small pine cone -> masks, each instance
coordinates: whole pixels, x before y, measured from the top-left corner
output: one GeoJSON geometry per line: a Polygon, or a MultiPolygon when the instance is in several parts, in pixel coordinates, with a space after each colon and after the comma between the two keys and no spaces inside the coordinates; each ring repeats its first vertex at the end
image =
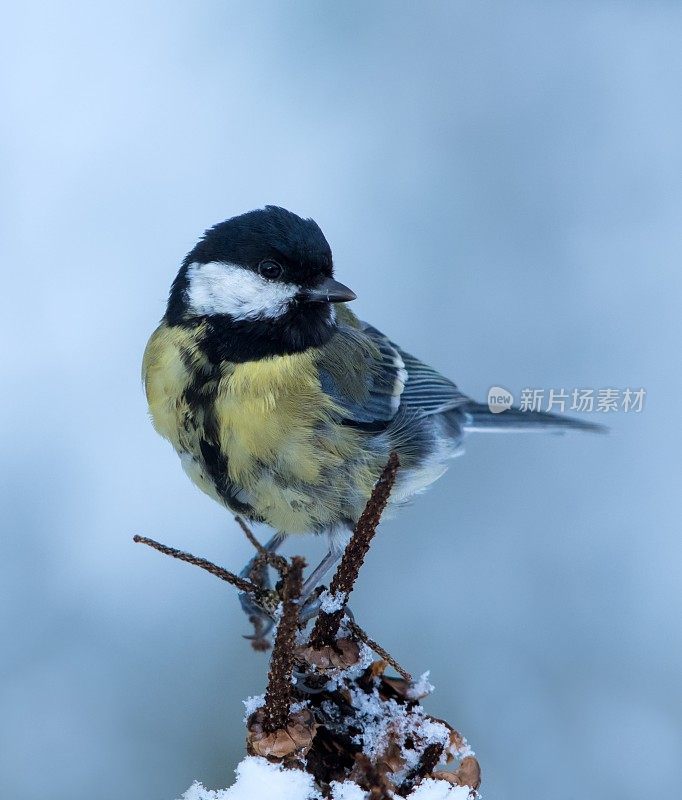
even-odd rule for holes
{"type": "Polygon", "coordinates": [[[338,639],[334,645],[326,645],[318,649],[308,645],[297,648],[297,654],[300,659],[320,670],[339,668],[345,669],[358,663],[360,659],[360,649],[356,642],[349,639],[338,639]]]}
{"type": "Polygon", "coordinates": [[[254,755],[277,759],[283,759],[293,755],[305,755],[312,745],[317,726],[313,715],[307,708],[290,715],[288,723],[284,729],[279,729],[273,732],[267,732],[263,729],[264,711],[261,707],[250,718],[247,724],[247,746],[254,755]]]}
{"type": "Polygon", "coordinates": [[[481,783],[481,771],[477,760],[472,756],[467,756],[462,759],[459,767],[454,772],[440,771],[436,771],[432,773],[431,777],[438,780],[444,780],[451,784],[459,786],[467,786],[474,790],[478,789],[481,783]]]}

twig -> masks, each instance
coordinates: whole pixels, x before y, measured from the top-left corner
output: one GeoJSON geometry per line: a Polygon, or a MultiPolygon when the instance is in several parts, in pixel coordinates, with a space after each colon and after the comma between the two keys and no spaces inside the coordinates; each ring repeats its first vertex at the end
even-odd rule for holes
{"type": "Polygon", "coordinates": [[[249,541],[261,555],[265,554],[268,552],[265,547],[261,544],[245,521],[239,515],[235,515],[235,520],[249,541]]]}
{"type": "MultiPolygon", "coordinates": [[[[329,591],[333,596],[342,591],[347,598],[353,587],[377,527],[395,481],[399,463],[398,453],[392,452],[387,463],[374,487],[369,500],[357,523],[352,537],[344,552],[342,559],[332,579],[329,591]]],[[[311,636],[311,645],[316,648],[333,644],[340,624],[345,612],[345,603],[343,608],[331,613],[320,612],[311,636]]]]}
{"type": "MultiPolygon", "coordinates": [[[[270,565],[278,571],[281,577],[285,575],[289,567],[289,563],[286,558],[270,550],[261,544],[243,518],[235,514],[235,520],[249,541],[259,554],[252,560],[249,578],[263,589],[266,565],[270,565]]],[[[259,650],[263,649],[261,640],[258,634],[258,622],[252,620],[256,631],[256,637],[252,641],[255,649],[259,650]]]]}
{"type": "Polygon", "coordinates": [[[266,565],[270,565],[279,572],[282,578],[286,575],[290,567],[290,565],[286,558],[276,553],[265,550],[253,559],[250,575],[254,582],[258,581],[263,569],[266,565]]]}
{"type": "MultiPolygon", "coordinates": [[[[480,768],[474,756],[464,755],[466,742],[448,723],[426,715],[419,701],[424,695],[407,671],[353,620],[347,617],[340,633],[340,624],[348,612],[345,606],[331,613],[320,612],[307,645],[296,646],[301,620],[304,559],[297,556],[288,560],[262,546],[241,517],[235,519],[257,552],[250,563],[251,576],[241,577],[211,562],[139,535],[132,538],[161,552],[204,569],[255,598],[256,604],[272,619],[279,617],[263,706],[254,711],[247,720],[247,752],[294,769],[303,769],[313,776],[316,785],[327,797],[333,781],[352,781],[373,800],[405,797],[425,779],[432,778],[454,785],[471,787],[475,794],[480,782],[480,768]],[[369,689],[377,693],[373,709],[388,733],[385,748],[370,756],[366,743],[373,740],[374,722],[368,731],[363,709],[364,698],[369,689]],[[360,645],[362,641],[382,659],[358,670],[360,645]],[[436,742],[424,730],[424,719],[443,726],[443,740],[436,742]],[[461,761],[455,772],[438,771],[436,766],[454,756],[461,761]],[[272,566],[281,574],[276,589],[270,591],[268,567],[272,566]],[[386,677],[384,671],[388,663],[402,678],[386,677]],[[300,669],[296,683],[291,682],[295,668],[300,669]],[[274,613],[276,603],[281,602],[281,614],[274,613]],[[257,585],[259,573],[264,586],[257,585]]],[[[332,595],[347,598],[354,586],[396,478],[399,465],[397,455],[392,453],[358,522],[329,588],[332,595]]],[[[257,633],[262,619],[257,613],[253,618],[257,633]]],[[[261,638],[256,640],[262,647],[266,632],[261,625],[261,638]]]]}
{"type": "Polygon", "coordinates": [[[257,594],[261,591],[256,584],[237,575],[207,560],[174,548],[167,546],[147,537],[135,535],[132,540],[137,543],[143,543],[162,553],[185,562],[195,565],[203,569],[234,586],[241,591],[257,594]]]}
{"type": "Polygon", "coordinates": [[[356,623],[352,620],[348,620],[346,624],[351,631],[372,650],[397,671],[403,679],[409,683],[412,683],[413,679],[412,675],[408,672],[382,647],[375,641],[369,637],[367,633],[356,623]]]}
{"type": "Polygon", "coordinates": [[[282,595],[283,603],[283,611],[278,627],[272,654],[265,698],[263,727],[266,732],[273,732],[286,726],[290,712],[292,683],[291,682],[294,665],[295,640],[299,622],[300,605],[297,601],[300,596],[302,587],[302,576],[305,560],[295,555],[291,560],[290,566],[285,577],[282,595]]]}

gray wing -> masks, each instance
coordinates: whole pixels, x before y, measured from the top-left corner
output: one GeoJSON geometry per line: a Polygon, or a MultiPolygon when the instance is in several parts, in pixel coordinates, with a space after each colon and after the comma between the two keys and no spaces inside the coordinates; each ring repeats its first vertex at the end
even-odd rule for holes
{"type": "Polygon", "coordinates": [[[436,371],[399,347],[371,325],[362,322],[360,331],[353,331],[352,336],[362,335],[366,340],[363,352],[353,351],[345,361],[347,372],[342,376],[321,364],[320,377],[322,387],[347,414],[347,421],[351,424],[379,429],[386,427],[400,411],[412,416],[426,416],[440,413],[458,407],[469,401],[468,397],[460,392],[456,385],[436,371]],[[357,374],[357,358],[363,359],[362,381],[364,385],[364,391],[360,392],[348,386],[354,382],[346,379],[350,372],[357,374]]]}
{"type": "Polygon", "coordinates": [[[486,404],[476,403],[460,391],[457,386],[434,369],[403,350],[371,325],[357,321],[357,327],[340,325],[340,335],[333,338],[334,344],[318,366],[322,388],[344,411],[344,423],[370,431],[383,431],[391,425],[407,431],[412,444],[429,426],[414,424],[429,417],[443,413],[452,429],[452,436],[457,439],[463,430],[551,431],[560,432],[571,429],[606,433],[606,427],[594,423],[544,412],[526,412],[513,407],[503,414],[494,414],[486,404]],[[446,414],[455,409],[461,409],[455,415],[446,414]]]}

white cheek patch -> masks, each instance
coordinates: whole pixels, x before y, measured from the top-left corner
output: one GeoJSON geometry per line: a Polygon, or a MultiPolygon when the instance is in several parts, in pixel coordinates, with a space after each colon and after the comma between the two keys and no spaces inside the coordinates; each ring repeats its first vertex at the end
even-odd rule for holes
{"type": "Polygon", "coordinates": [[[187,297],[189,310],[196,315],[226,314],[237,320],[275,318],[285,314],[299,289],[295,285],[269,281],[255,273],[236,264],[215,262],[204,264],[194,263],[189,266],[187,273],[188,283],[187,297]]]}

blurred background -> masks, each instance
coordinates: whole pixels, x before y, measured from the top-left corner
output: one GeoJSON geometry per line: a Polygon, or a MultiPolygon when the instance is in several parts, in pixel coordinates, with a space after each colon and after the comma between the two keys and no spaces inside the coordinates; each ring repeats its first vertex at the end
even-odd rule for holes
{"type": "MultiPolygon", "coordinates": [[[[677,2],[296,2],[27,2],[5,9],[0,41],[2,82],[0,257],[2,261],[2,478],[0,796],[25,800],[174,800],[197,778],[212,788],[228,785],[243,750],[242,699],[263,689],[267,662],[240,637],[248,631],[233,592],[211,576],[131,543],[138,532],[239,568],[250,549],[227,513],[194,488],[149,423],[139,375],[143,347],[160,317],[178,264],[206,226],[245,210],[275,202],[317,220],[334,248],[337,276],[358,292],[355,311],[483,400],[494,383],[518,393],[522,387],[646,387],[644,412],[601,415],[613,430],[611,437],[474,437],[442,481],[381,529],[352,603],[360,622],[415,674],[428,669],[437,688],[427,707],[465,733],[482,763],[486,798],[675,797],[682,782],[682,622],[680,508],[680,345],[682,219],[682,9],[677,2]]],[[[297,539],[287,550],[319,559],[323,543],[297,539]]]]}

